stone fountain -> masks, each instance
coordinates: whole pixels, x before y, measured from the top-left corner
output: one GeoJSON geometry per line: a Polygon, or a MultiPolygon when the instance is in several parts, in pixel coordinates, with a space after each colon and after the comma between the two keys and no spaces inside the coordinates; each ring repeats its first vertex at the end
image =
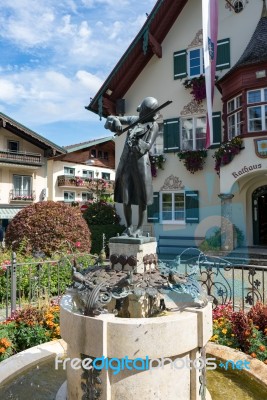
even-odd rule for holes
{"type": "Polygon", "coordinates": [[[155,237],[143,237],[143,223],[145,219],[147,205],[154,203],[149,152],[159,132],[157,121],[160,110],[168,105],[169,101],[160,106],[154,97],[146,97],[137,108],[140,116],[108,116],[105,126],[117,135],[127,132],[125,143],[116,173],[114,193],[114,201],[123,204],[126,227],[123,236],[110,239],[109,245],[110,255],[110,262],[108,266],[96,266],[84,272],[74,271],[73,278],[73,287],[63,299],[61,305],[61,333],[68,346],[67,379],[67,400],[74,400],[157,400],[203,400],[205,396],[205,346],[212,334],[212,320],[211,305],[196,280],[197,268],[193,267],[187,276],[181,276],[175,268],[171,269],[159,262],[156,255],[157,243],[155,237]],[[136,229],[132,225],[132,205],[138,205],[138,221],[136,229]],[[77,359],[84,368],[75,367],[77,359]],[[128,126],[122,130],[122,125],[128,126]]]}
{"type": "Polygon", "coordinates": [[[176,268],[170,268],[156,259],[156,238],[132,238],[119,237],[110,239],[110,265],[89,267],[84,273],[74,270],[72,287],[63,298],[61,304],[61,333],[68,346],[67,356],[71,359],[66,362],[67,370],[67,396],[59,398],[90,400],[127,400],[139,398],[143,400],[171,400],[175,399],[186,400],[203,400],[205,395],[205,347],[212,333],[211,305],[196,279],[197,266],[193,266],[186,276],[178,273],[176,268]],[[71,364],[71,360],[81,360],[89,358],[92,362],[97,358],[98,368],[80,368],[71,364]]]}

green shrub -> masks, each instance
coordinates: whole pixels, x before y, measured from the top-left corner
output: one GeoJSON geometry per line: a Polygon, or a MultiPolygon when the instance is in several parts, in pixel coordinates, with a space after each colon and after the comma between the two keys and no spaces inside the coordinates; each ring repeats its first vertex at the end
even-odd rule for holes
{"type": "MultiPolygon", "coordinates": [[[[204,251],[215,250],[220,250],[221,248],[222,238],[221,229],[219,228],[214,231],[214,233],[210,236],[205,238],[205,240],[201,243],[199,247],[201,251],[206,252],[204,251]]],[[[237,247],[243,246],[242,245],[244,241],[244,236],[242,232],[239,228],[234,225],[234,234],[236,238],[237,243],[237,247]]]]}
{"type": "Polygon", "coordinates": [[[93,225],[90,227],[91,233],[92,242],[92,246],[91,250],[92,254],[99,254],[102,249],[103,245],[103,233],[105,236],[105,252],[107,256],[109,255],[109,251],[108,244],[110,238],[113,237],[117,236],[117,233],[121,234],[124,230],[126,226],[118,225],[93,225]]]}
{"type": "Polygon", "coordinates": [[[48,201],[33,204],[23,209],[13,218],[6,231],[6,246],[16,251],[20,250],[26,254],[30,254],[39,250],[49,257],[54,251],[64,251],[76,249],[76,251],[90,253],[90,232],[88,227],[83,218],[79,208],[69,206],[63,203],[48,201]],[[23,242],[23,249],[21,245],[23,242]]]}
{"type": "MultiPolygon", "coordinates": [[[[95,257],[89,254],[75,253],[74,254],[68,253],[61,254],[57,252],[49,258],[36,259],[35,257],[18,253],[16,254],[17,268],[17,295],[21,300],[22,303],[30,301],[39,302],[39,299],[47,298],[53,296],[64,293],[67,287],[71,284],[72,276],[72,267],[74,262],[79,269],[86,269],[95,263],[95,257]]],[[[0,276],[0,306],[5,307],[6,297],[10,298],[10,285],[6,275],[0,276]]],[[[6,250],[0,253],[0,270],[2,265],[8,268],[8,276],[10,275],[11,257],[11,251],[6,250]]],[[[9,282],[10,277],[8,277],[9,282]]]]}
{"type": "Polygon", "coordinates": [[[120,220],[120,216],[117,213],[114,204],[109,203],[102,201],[98,201],[100,202],[94,202],[90,204],[89,205],[87,209],[84,213],[83,216],[87,223],[90,228],[93,225],[107,225],[111,224],[112,225],[119,224],[120,220]]]}

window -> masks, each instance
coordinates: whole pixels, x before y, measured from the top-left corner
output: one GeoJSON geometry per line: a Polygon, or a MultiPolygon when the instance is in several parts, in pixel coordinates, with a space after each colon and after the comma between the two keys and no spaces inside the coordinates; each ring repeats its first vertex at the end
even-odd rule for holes
{"type": "Polygon", "coordinates": [[[110,180],[110,173],[102,172],[101,177],[102,175],[102,179],[106,180],[110,180]]]}
{"type": "Polygon", "coordinates": [[[18,152],[19,150],[19,142],[17,141],[9,140],[8,143],[8,150],[11,152],[18,152]]]}
{"type": "Polygon", "coordinates": [[[17,175],[13,175],[13,180],[14,196],[30,196],[32,195],[31,184],[32,177],[30,176],[17,175]]]}
{"type": "Polygon", "coordinates": [[[91,152],[91,156],[92,158],[96,158],[96,149],[92,149],[91,152]]]}
{"type": "Polygon", "coordinates": [[[99,150],[98,153],[98,158],[102,159],[103,158],[103,154],[101,150],[99,150]]]}
{"type": "MultiPolygon", "coordinates": [[[[203,58],[203,47],[195,48],[194,49],[182,50],[173,53],[174,73],[174,79],[182,79],[188,76],[191,77],[198,76],[204,73],[203,68],[204,63],[203,58]]],[[[217,49],[216,70],[221,70],[225,69],[230,68],[230,39],[224,39],[217,42],[217,49]]]]}
{"type": "Polygon", "coordinates": [[[82,195],[82,201],[88,201],[93,199],[93,194],[89,192],[82,192],[81,197],[82,195]]]}
{"type": "Polygon", "coordinates": [[[247,96],[247,104],[256,104],[253,106],[248,106],[247,110],[248,114],[248,132],[252,132],[263,131],[267,129],[267,88],[260,89],[248,91],[247,96]]]}
{"type": "Polygon", "coordinates": [[[199,223],[199,195],[198,191],[183,191],[175,192],[169,191],[171,192],[153,192],[153,204],[148,206],[147,211],[147,221],[151,223],[161,223],[165,224],[174,223],[199,223]]]}
{"type": "Polygon", "coordinates": [[[108,160],[109,156],[108,158],[108,152],[104,152],[104,159],[107,160],[108,160]]]}
{"type": "Polygon", "coordinates": [[[181,149],[184,150],[199,150],[205,148],[206,138],[206,117],[191,117],[193,118],[181,119],[181,149]]]}
{"type": "Polygon", "coordinates": [[[241,0],[235,0],[233,5],[234,7],[235,13],[237,13],[241,12],[244,8],[243,1],[241,0]]]}
{"type": "Polygon", "coordinates": [[[94,176],[94,171],[90,170],[82,170],[82,177],[85,178],[93,178],[94,176]]]}
{"type": "Polygon", "coordinates": [[[74,201],[75,199],[75,193],[73,192],[68,191],[64,191],[64,201],[68,202],[70,201],[74,201]]]}
{"type": "Polygon", "coordinates": [[[193,49],[188,51],[188,57],[189,73],[189,77],[193,77],[198,76],[204,73],[204,63],[203,48],[196,48],[198,49],[193,49]]]}
{"type": "Polygon", "coordinates": [[[163,153],[163,123],[158,123],[159,127],[159,132],[157,137],[154,143],[151,148],[150,153],[153,155],[159,155],[163,153]]]}
{"type": "Polygon", "coordinates": [[[69,167],[64,167],[64,175],[68,175],[75,176],[75,168],[69,167]]]}
{"type": "Polygon", "coordinates": [[[227,102],[227,119],[228,139],[230,140],[234,138],[236,136],[242,134],[242,97],[243,96],[239,95],[227,102]]]}
{"type": "MultiPolygon", "coordinates": [[[[165,153],[170,152],[176,152],[180,150],[180,147],[183,150],[196,150],[205,148],[206,134],[206,117],[190,117],[192,118],[182,119],[177,118],[165,120],[164,121],[163,142],[164,144],[163,148],[165,153]],[[180,141],[180,137],[182,138],[180,141]]],[[[221,112],[214,112],[212,115],[213,131],[212,146],[213,148],[220,145],[221,141],[221,112]]]]}
{"type": "Polygon", "coordinates": [[[184,192],[179,193],[173,192],[169,192],[171,193],[163,192],[165,193],[161,193],[161,222],[168,221],[184,222],[185,216],[185,205],[184,192]]]}

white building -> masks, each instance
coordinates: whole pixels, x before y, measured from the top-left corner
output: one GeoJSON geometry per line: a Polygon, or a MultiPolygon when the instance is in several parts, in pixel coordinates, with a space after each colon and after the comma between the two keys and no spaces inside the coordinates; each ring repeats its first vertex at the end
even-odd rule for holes
{"type": "MultiPolygon", "coordinates": [[[[136,107],[146,96],[154,96],[160,104],[172,99],[172,104],[161,111],[162,135],[157,144],[157,153],[161,150],[166,160],[163,170],[159,170],[153,182],[155,201],[148,211],[148,222],[152,222],[155,236],[200,237],[210,236],[216,228],[221,227],[223,236],[223,248],[230,251],[235,245],[233,230],[234,225],[244,234],[246,246],[267,245],[267,186],[266,182],[267,168],[267,119],[267,16],[265,0],[219,0],[219,26],[218,30],[217,77],[213,108],[213,137],[203,169],[191,174],[177,156],[179,151],[196,151],[204,147],[206,132],[206,100],[198,102],[192,98],[191,90],[184,87],[186,80],[201,76],[203,72],[202,15],[202,2],[194,0],[158,0],[142,28],[87,108],[104,116],[120,114],[136,115],[136,107]],[[219,147],[235,138],[241,138],[243,150],[227,159],[225,153],[217,175],[214,153],[219,147]]],[[[118,163],[125,139],[119,136],[116,140],[116,163],[118,163]]]]}

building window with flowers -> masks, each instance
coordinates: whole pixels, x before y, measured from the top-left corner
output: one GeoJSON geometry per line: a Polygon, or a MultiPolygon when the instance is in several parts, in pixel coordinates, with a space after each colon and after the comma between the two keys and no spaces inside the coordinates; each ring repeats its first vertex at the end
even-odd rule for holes
{"type": "Polygon", "coordinates": [[[205,148],[206,136],[206,116],[200,117],[194,117],[183,119],[181,119],[181,150],[199,150],[205,148]]]}

